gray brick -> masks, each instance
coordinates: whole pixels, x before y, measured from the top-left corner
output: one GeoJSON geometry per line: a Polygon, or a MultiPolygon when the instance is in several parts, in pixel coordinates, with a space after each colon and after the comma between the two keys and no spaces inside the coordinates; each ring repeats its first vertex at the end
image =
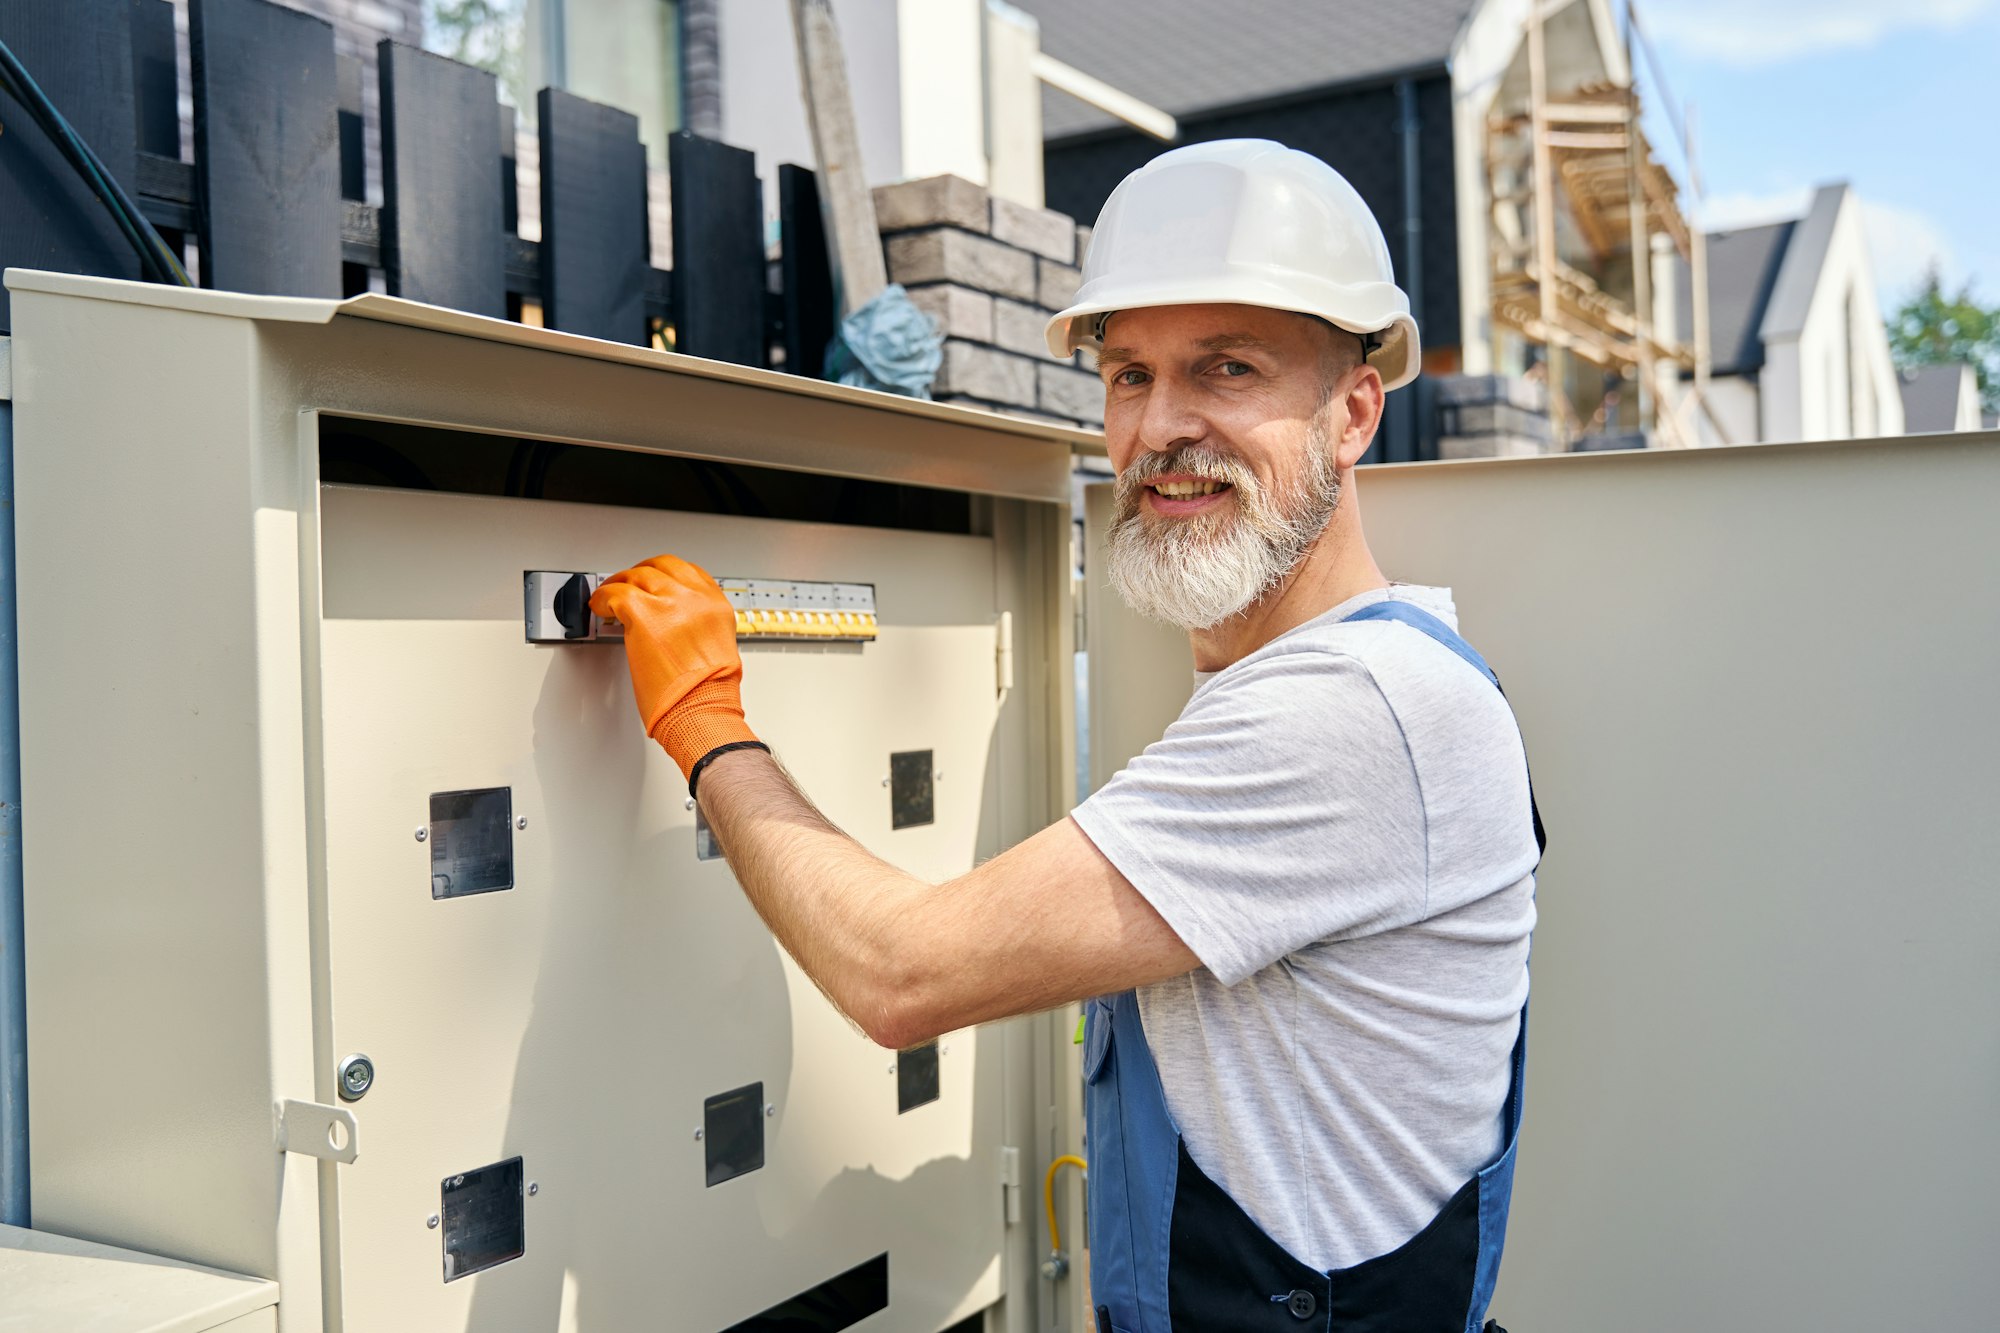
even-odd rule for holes
{"type": "Polygon", "coordinates": [[[1040,256],[1065,264],[1075,262],[1075,223],[1069,216],[1052,210],[1031,208],[1007,199],[996,197],[991,199],[991,233],[995,239],[1029,250],[1040,256]]]}
{"type": "Polygon", "coordinates": [[[1006,350],[1043,360],[1050,359],[1044,332],[1050,313],[1040,307],[1000,298],[994,301],[994,312],[992,341],[1006,350]]]}
{"type": "Polygon", "coordinates": [[[1032,301],[1036,292],[1036,257],[1026,252],[957,229],[942,228],[890,236],[886,247],[889,278],[906,286],[937,282],[946,282],[1032,301]]]}
{"type": "Polygon", "coordinates": [[[1037,258],[1037,287],[1035,297],[1041,305],[1053,311],[1063,309],[1072,303],[1081,278],[1080,268],[1070,265],[1056,263],[1044,258],[1037,258]]]}
{"type": "Polygon", "coordinates": [[[1064,365],[1044,363],[1036,367],[1038,391],[1038,403],[1042,410],[1073,419],[1101,426],[1104,418],[1104,391],[1101,381],[1094,375],[1064,365]]]}
{"type": "Polygon", "coordinates": [[[984,188],[957,176],[943,175],[878,187],[873,192],[878,228],[884,233],[948,225],[983,234],[989,230],[988,194],[984,188]]]}
{"type": "Polygon", "coordinates": [[[935,393],[968,396],[990,402],[1032,408],[1037,402],[1036,366],[1032,361],[986,346],[959,340],[948,340],[944,347],[944,363],[933,387],[935,393]]]}
{"type": "Polygon", "coordinates": [[[909,295],[913,303],[936,320],[946,336],[984,342],[994,342],[995,302],[993,296],[963,286],[942,283],[910,288],[909,295]]]}
{"type": "Polygon", "coordinates": [[[1078,224],[1076,228],[1076,248],[1077,262],[1081,263],[1086,255],[1094,232],[1093,226],[1078,224]]]}

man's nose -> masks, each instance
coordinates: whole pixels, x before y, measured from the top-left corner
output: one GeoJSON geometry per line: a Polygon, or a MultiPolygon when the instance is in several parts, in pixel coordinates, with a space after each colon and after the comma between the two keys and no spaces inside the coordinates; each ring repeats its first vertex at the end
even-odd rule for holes
{"type": "Polygon", "coordinates": [[[1206,438],[1209,423],[1198,408],[1195,397],[1186,386],[1176,380],[1161,378],[1148,387],[1135,434],[1137,444],[1147,452],[1160,453],[1206,438]]]}

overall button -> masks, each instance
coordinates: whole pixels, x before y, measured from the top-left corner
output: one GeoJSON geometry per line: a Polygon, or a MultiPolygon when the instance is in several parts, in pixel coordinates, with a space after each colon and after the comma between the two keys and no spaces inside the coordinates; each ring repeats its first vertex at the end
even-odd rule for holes
{"type": "Polygon", "coordinates": [[[1301,1289],[1294,1289],[1289,1295],[1286,1302],[1288,1310],[1296,1319],[1303,1320],[1312,1318],[1316,1311],[1317,1303],[1315,1296],[1311,1292],[1301,1289]]]}

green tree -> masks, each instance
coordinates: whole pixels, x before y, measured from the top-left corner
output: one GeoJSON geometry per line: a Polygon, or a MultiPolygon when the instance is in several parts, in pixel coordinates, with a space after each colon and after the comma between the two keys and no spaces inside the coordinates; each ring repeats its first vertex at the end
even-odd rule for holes
{"type": "Polygon", "coordinates": [[[1977,301],[1970,283],[1962,284],[1955,294],[1946,291],[1940,273],[1933,267],[1921,287],[1887,322],[1892,354],[1900,370],[1940,364],[1973,364],[1985,411],[2000,412],[2000,306],[1986,307],[1977,301]]]}
{"type": "Polygon", "coordinates": [[[525,0],[425,0],[423,16],[426,48],[495,74],[501,84],[503,100],[518,106],[523,104],[523,45],[525,0]]]}

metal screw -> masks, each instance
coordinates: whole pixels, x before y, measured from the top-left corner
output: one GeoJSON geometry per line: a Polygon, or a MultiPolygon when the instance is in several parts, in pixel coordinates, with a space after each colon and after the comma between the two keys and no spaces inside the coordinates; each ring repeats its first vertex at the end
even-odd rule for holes
{"type": "Polygon", "coordinates": [[[934,782],[941,782],[944,778],[944,774],[940,771],[935,771],[932,776],[934,782]]]}
{"type": "Polygon", "coordinates": [[[767,1104],[765,1111],[767,1118],[775,1116],[776,1109],[775,1104],[767,1104]]]}
{"type": "Polygon", "coordinates": [[[694,1137],[698,1142],[704,1138],[704,1130],[698,1127],[694,1132],[694,1137]]]}
{"type": "Polygon", "coordinates": [[[940,1056],[947,1055],[949,1054],[951,1049],[949,1044],[940,1044],[939,1051],[940,1056]]]}
{"type": "Polygon", "coordinates": [[[691,796],[686,800],[684,808],[689,811],[695,810],[697,805],[697,800],[691,796]]]}
{"type": "Polygon", "coordinates": [[[887,1074],[894,1075],[896,1071],[896,1064],[892,1062],[887,1067],[887,1074]]]}
{"type": "Polygon", "coordinates": [[[538,1194],[539,1190],[539,1186],[537,1182],[531,1181],[527,1183],[526,1189],[528,1196],[534,1196],[538,1194]]]}
{"type": "Polygon", "coordinates": [[[881,786],[885,788],[890,787],[891,783],[890,777],[886,776],[881,779],[881,786]]]}
{"type": "Polygon", "coordinates": [[[427,1217],[426,1222],[427,1229],[436,1229],[440,1223],[440,1219],[438,1214],[433,1213],[427,1217]]]}
{"type": "Polygon", "coordinates": [[[364,1054],[356,1053],[343,1059],[338,1066],[338,1092],[342,1101],[359,1101],[371,1089],[375,1074],[371,1059],[364,1054]]]}
{"type": "Polygon", "coordinates": [[[516,817],[515,826],[517,830],[524,830],[528,825],[527,817],[525,815],[516,817]]]}
{"type": "Polygon", "coordinates": [[[420,827],[415,830],[415,839],[420,843],[427,841],[429,836],[429,831],[427,827],[420,827]]]}

